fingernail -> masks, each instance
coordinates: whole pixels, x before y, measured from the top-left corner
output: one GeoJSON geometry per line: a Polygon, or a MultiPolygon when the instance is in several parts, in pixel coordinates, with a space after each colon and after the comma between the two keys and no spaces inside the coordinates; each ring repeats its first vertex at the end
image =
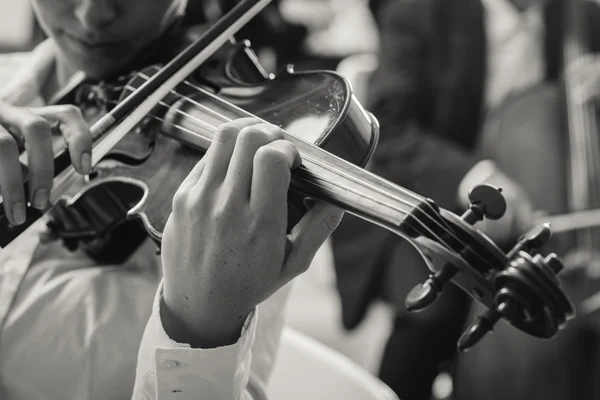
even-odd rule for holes
{"type": "Polygon", "coordinates": [[[38,189],[35,193],[34,199],[33,202],[33,206],[38,209],[44,209],[46,206],[48,202],[49,196],[49,191],[46,189],[38,189]]]}
{"type": "Polygon", "coordinates": [[[18,202],[20,203],[15,204],[12,209],[13,213],[13,217],[15,221],[16,224],[20,225],[24,223],[26,219],[26,213],[25,206],[23,202],[18,202]]]}
{"type": "Polygon", "coordinates": [[[82,154],[81,159],[81,165],[85,173],[88,174],[92,172],[91,162],[91,158],[90,154],[86,152],[82,154]]]}

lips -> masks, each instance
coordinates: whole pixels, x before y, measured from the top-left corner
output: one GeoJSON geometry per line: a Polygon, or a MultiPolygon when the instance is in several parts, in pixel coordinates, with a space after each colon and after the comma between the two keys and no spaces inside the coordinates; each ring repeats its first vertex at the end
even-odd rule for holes
{"type": "Polygon", "coordinates": [[[80,47],[90,50],[102,51],[115,50],[121,48],[128,43],[116,40],[114,41],[101,41],[91,40],[86,38],[82,38],[76,35],[71,34],[63,30],[63,34],[69,38],[72,42],[76,43],[80,47]]]}

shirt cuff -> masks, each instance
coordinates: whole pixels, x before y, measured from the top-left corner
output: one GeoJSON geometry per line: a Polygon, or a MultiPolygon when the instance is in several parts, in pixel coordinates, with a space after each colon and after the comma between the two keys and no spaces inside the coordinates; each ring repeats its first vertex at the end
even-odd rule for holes
{"type": "Polygon", "coordinates": [[[494,174],[497,169],[496,164],[490,160],[482,160],[473,166],[465,175],[461,181],[458,188],[458,193],[459,203],[464,206],[466,206],[470,204],[468,197],[469,193],[475,186],[483,183],[489,179],[494,174]]]}
{"type": "Polygon", "coordinates": [[[255,337],[258,314],[256,307],[246,319],[240,337],[235,344],[209,349],[192,348],[189,344],[176,342],[170,338],[164,329],[160,316],[160,308],[162,303],[163,287],[161,281],[154,301],[153,310],[145,330],[139,351],[134,398],[168,398],[178,393],[201,393],[209,399],[237,399],[245,389],[249,378],[251,363],[251,349],[255,337]]]}

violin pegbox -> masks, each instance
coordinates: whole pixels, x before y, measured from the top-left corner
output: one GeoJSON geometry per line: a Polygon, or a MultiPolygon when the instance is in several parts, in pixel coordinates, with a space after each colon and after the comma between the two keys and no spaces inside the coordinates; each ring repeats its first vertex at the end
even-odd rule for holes
{"type": "Polygon", "coordinates": [[[416,208],[405,222],[405,229],[411,241],[425,257],[432,272],[425,282],[414,287],[406,298],[405,304],[409,311],[420,311],[433,304],[448,282],[453,282],[477,301],[485,305],[487,309],[461,336],[458,346],[461,351],[466,351],[482,339],[502,319],[524,332],[537,337],[552,338],[574,315],[574,308],[562,288],[557,276],[563,268],[563,264],[555,254],[542,255],[538,252],[551,237],[551,230],[548,224],[537,226],[520,238],[518,242],[508,253],[504,253],[490,240],[471,226],[486,218],[492,220],[501,219],[506,209],[506,203],[500,189],[485,184],[474,188],[469,195],[470,207],[460,218],[452,214],[438,209],[433,203],[425,203],[416,208]]]}

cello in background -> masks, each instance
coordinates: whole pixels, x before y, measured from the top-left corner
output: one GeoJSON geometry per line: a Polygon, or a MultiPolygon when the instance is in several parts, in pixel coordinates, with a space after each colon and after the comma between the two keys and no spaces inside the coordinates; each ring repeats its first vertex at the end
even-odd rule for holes
{"type": "MultiPolygon", "coordinates": [[[[549,214],[565,214],[597,209],[600,205],[600,144],[595,100],[582,98],[584,79],[577,72],[577,65],[589,59],[591,52],[586,6],[592,6],[583,0],[566,0],[556,5],[563,8],[555,15],[562,20],[561,75],[558,82],[542,84],[509,99],[486,120],[479,148],[484,156],[495,161],[502,169],[526,189],[535,207],[549,214]]],[[[503,399],[586,400],[600,398],[600,324],[600,314],[589,312],[588,303],[600,290],[599,274],[592,267],[597,264],[600,247],[600,227],[584,227],[555,235],[548,246],[566,259],[567,265],[561,275],[577,309],[577,316],[573,324],[551,343],[536,343],[523,335],[498,324],[495,332],[469,353],[462,356],[458,369],[458,395],[460,399],[476,398],[480,400],[503,399]]]]}

